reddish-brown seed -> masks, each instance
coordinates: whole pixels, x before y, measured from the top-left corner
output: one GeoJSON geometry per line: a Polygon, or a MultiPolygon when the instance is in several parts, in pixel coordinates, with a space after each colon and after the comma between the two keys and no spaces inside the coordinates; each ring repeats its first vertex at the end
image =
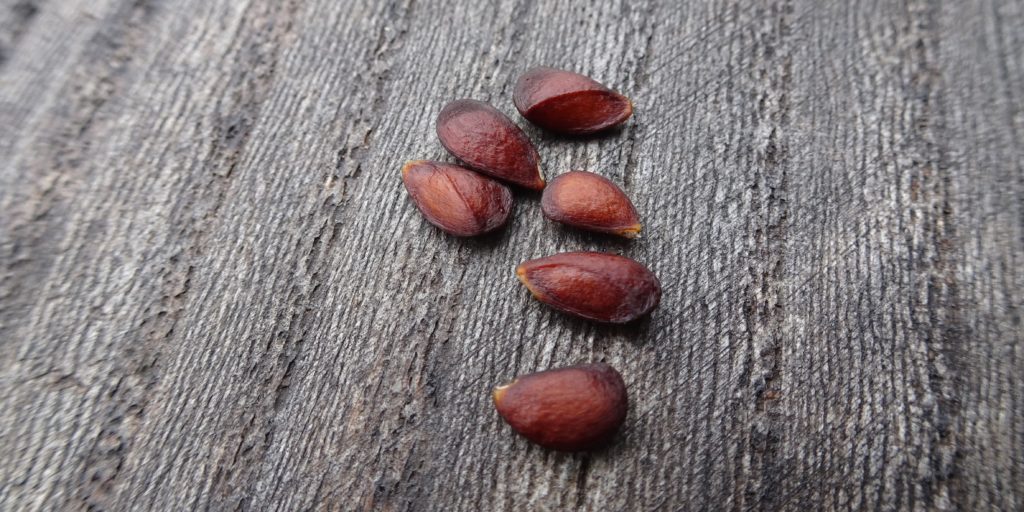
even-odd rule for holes
{"type": "Polygon", "coordinates": [[[593,252],[570,252],[527,261],[516,267],[517,277],[524,283],[536,299],[558,310],[592,320],[611,323],[627,323],[650,312],[658,305],[661,295],[660,282],[653,273],[640,263],[628,258],[612,254],[593,252]]]}
{"type": "Polygon", "coordinates": [[[443,146],[454,156],[471,168],[508,182],[534,190],[542,190],[545,184],[540,171],[538,153],[523,131],[502,113],[490,105],[476,100],[463,99],[451,102],[441,110],[436,123],[436,132],[443,146]]]}
{"type": "Polygon", "coordinates": [[[611,181],[599,175],[585,171],[572,171],[561,175],[552,180],[543,192],[541,203],[543,214],[549,219],[579,228],[633,238],[639,234],[641,227],[635,207],[623,191],[611,181]]]}
{"type": "Polygon", "coordinates": [[[547,130],[566,135],[581,135],[595,133],[623,123],[633,114],[632,104],[628,98],[583,75],[577,73],[545,67],[535,67],[521,75],[514,89],[513,100],[519,112],[531,122],[547,130]]]}
{"type": "Polygon", "coordinates": [[[610,440],[624,421],[628,408],[628,401],[624,383],[619,373],[608,364],[598,363],[549,370],[518,377],[512,382],[494,389],[492,395],[497,411],[514,430],[531,441],[547,448],[563,451],[576,451],[596,448],[610,440]]]}
{"type": "Polygon", "coordinates": [[[409,161],[402,169],[404,185],[415,203],[427,220],[447,233],[457,236],[474,236],[494,230],[504,225],[512,209],[512,195],[509,189],[500,183],[474,172],[455,165],[429,161],[409,161]]]}

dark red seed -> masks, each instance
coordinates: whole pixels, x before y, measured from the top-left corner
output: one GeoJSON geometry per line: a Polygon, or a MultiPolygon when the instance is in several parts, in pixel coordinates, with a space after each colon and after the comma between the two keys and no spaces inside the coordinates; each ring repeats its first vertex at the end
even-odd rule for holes
{"type": "Polygon", "coordinates": [[[437,134],[443,146],[453,155],[469,167],[497,178],[529,189],[542,190],[545,184],[540,171],[538,153],[523,131],[502,113],[490,105],[476,100],[463,99],[451,102],[443,108],[438,117],[436,125],[437,134]]]}
{"type": "Polygon", "coordinates": [[[508,188],[496,181],[464,168],[447,163],[427,161],[409,161],[402,169],[403,181],[407,190],[415,203],[427,220],[447,233],[457,236],[474,236],[494,230],[505,224],[512,209],[512,194],[508,188]]]}
{"type": "Polygon", "coordinates": [[[594,252],[570,252],[527,261],[519,265],[516,270],[517,276],[538,300],[558,310],[592,320],[611,323],[627,323],[650,312],[658,305],[661,295],[660,283],[654,274],[643,265],[629,258],[611,254],[594,252]]]}
{"type": "Polygon", "coordinates": [[[495,388],[492,394],[496,409],[505,421],[517,432],[533,442],[550,449],[565,451],[576,451],[596,448],[608,442],[623,423],[628,409],[628,400],[624,383],[620,374],[608,364],[598,363],[549,370],[518,377],[511,383],[495,388]]]}
{"type": "Polygon", "coordinates": [[[623,123],[633,114],[632,104],[628,98],[583,75],[572,72],[545,67],[535,67],[524,73],[516,83],[513,99],[518,111],[531,122],[547,130],[566,135],[581,135],[599,132],[623,123]]]}
{"type": "Polygon", "coordinates": [[[611,181],[599,175],[584,171],[571,171],[554,178],[543,192],[541,203],[543,214],[549,219],[583,229],[634,238],[640,233],[641,227],[635,207],[623,191],[611,181]]]}

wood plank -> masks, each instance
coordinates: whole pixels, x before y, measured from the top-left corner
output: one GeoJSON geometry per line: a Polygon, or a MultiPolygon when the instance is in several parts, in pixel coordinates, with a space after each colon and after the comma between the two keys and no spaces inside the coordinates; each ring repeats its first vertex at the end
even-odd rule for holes
{"type": "Polygon", "coordinates": [[[1012,510],[1024,507],[1024,345],[1021,310],[1024,299],[1024,90],[1024,7],[1020,2],[850,1],[607,2],[253,1],[0,1],[0,492],[0,510],[62,509],[739,510],[1012,510]],[[518,192],[513,222],[499,234],[456,240],[431,227],[409,202],[397,172],[406,159],[447,159],[433,132],[434,116],[447,101],[461,96],[489,101],[519,122],[538,145],[548,178],[574,168],[595,171],[621,184],[641,212],[645,236],[631,243],[570,231],[542,219],[537,194],[518,192]],[[600,359],[622,371],[633,407],[621,434],[610,447],[590,454],[551,453],[515,436],[492,409],[488,390],[520,373],[600,359]],[[648,263],[666,286],[661,308],[635,326],[609,327],[565,317],[533,301],[510,270],[523,260],[568,250],[604,250],[648,263]],[[579,70],[631,95],[635,118],[620,132],[581,141],[554,137],[524,123],[510,103],[516,75],[535,63],[579,70]]]}

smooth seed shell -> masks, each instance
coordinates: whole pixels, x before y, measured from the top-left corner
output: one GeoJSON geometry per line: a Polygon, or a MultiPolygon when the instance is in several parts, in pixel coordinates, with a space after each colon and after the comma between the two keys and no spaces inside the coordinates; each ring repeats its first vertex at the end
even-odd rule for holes
{"type": "Polygon", "coordinates": [[[595,252],[570,252],[527,261],[516,267],[516,274],[536,299],[560,311],[593,320],[610,323],[628,323],[652,311],[660,303],[661,285],[656,276],[643,265],[629,258],[611,254],[595,252]]]}
{"type": "Polygon", "coordinates": [[[628,197],[619,187],[609,180],[596,174],[585,171],[572,171],[561,175],[552,180],[543,192],[541,203],[543,214],[549,219],[582,229],[634,238],[640,233],[641,227],[636,209],[628,197]]]}
{"type": "Polygon", "coordinates": [[[540,190],[546,186],[540,171],[538,153],[523,131],[505,115],[490,105],[476,100],[462,99],[451,102],[443,108],[438,117],[436,125],[437,134],[443,146],[454,156],[471,168],[497,178],[529,189],[540,190]]]}
{"type": "Polygon", "coordinates": [[[413,201],[428,221],[448,233],[457,236],[475,236],[495,230],[505,224],[512,209],[512,194],[508,188],[496,181],[464,168],[450,164],[422,160],[407,162],[402,170],[404,184],[413,201]]]}
{"type": "Polygon", "coordinates": [[[532,123],[552,132],[568,135],[585,135],[602,131],[623,123],[633,114],[632,102],[625,96],[584,75],[568,71],[545,67],[535,67],[521,75],[514,88],[513,100],[519,112],[532,123]]]}
{"type": "Polygon", "coordinates": [[[623,379],[615,369],[605,363],[597,363],[549,370],[518,377],[512,383],[495,388],[492,395],[496,409],[505,421],[517,432],[533,442],[550,449],[565,451],[576,451],[592,449],[608,442],[623,423],[628,409],[628,400],[623,379]]]}

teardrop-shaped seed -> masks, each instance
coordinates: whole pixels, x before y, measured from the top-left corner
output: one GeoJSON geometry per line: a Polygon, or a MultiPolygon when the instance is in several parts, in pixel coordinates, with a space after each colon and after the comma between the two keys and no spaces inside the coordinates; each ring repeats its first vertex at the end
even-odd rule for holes
{"type": "Polygon", "coordinates": [[[599,232],[614,234],[630,238],[636,237],[641,229],[637,212],[631,201],[619,187],[609,180],[599,175],[585,171],[573,171],[560,175],[552,180],[543,192],[541,203],[543,214],[549,219],[579,228],[599,232]]]}
{"type": "Polygon", "coordinates": [[[457,236],[474,236],[494,230],[505,224],[512,209],[512,195],[509,189],[500,183],[465,168],[441,162],[423,161],[409,161],[402,169],[404,185],[417,206],[428,221],[448,233],[457,236]]]}
{"type": "Polygon", "coordinates": [[[549,370],[517,377],[513,382],[494,389],[492,395],[496,409],[505,421],[517,432],[533,442],[550,449],[565,451],[580,451],[598,447],[611,439],[624,421],[628,408],[626,389],[621,374],[604,362],[549,370]]]}
{"type": "Polygon", "coordinates": [[[611,254],[595,252],[570,252],[527,261],[516,267],[516,274],[536,299],[560,311],[593,320],[611,323],[627,323],[650,312],[658,305],[661,295],[661,285],[656,276],[643,265],[629,258],[611,254]]]}
{"type": "Polygon", "coordinates": [[[522,74],[515,85],[513,100],[519,112],[532,123],[553,132],[569,135],[581,135],[599,132],[623,123],[632,115],[633,109],[631,101],[623,95],[586,76],[573,72],[545,67],[535,67],[522,74]]]}
{"type": "Polygon", "coordinates": [[[538,153],[523,131],[505,115],[487,103],[468,99],[452,101],[441,110],[436,123],[436,132],[443,146],[454,156],[471,168],[505,181],[530,189],[541,190],[545,184],[540,171],[538,153]]]}

